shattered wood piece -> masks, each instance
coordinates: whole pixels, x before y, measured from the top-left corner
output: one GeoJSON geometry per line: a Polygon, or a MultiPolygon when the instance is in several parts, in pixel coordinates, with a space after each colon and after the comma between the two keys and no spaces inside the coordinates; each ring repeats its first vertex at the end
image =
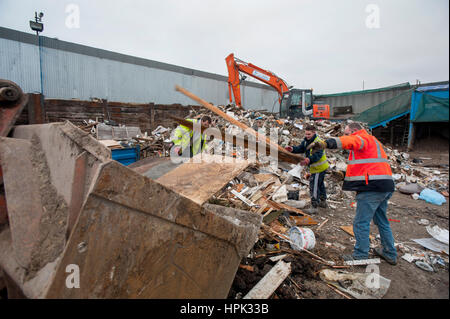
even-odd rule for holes
{"type": "Polygon", "coordinates": [[[327,219],[315,230],[318,231],[324,226],[322,225],[325,225],[328,221],[330,219],[327,219]]]}
{"type": "Polygon", "coordinates": [[[254,202],[256,202],[263,196],[262,192],[258,190],[256,193],[251,193],[253,194],[249,195],[249,199],[254,202]]]}
{"type": "MultiPolygon", "coordinates": [[[[355,237],[353,230],[353,226],[351,225],[349,226],[340,226],[341,229],[350,235],[354,237],[355,237]]],[[[371,235],[369,235],[370,240],[374,240],[375,238],[371,235]]]]}
{"type": "Polygon", "coordinates": [[[268,205],[269,204],[265,203],[262,205],[261,206],[256,213],[259,214],[260,214],[264,211],[265,211],[268,206],[268,205]]]}
{"type": "Polygon", "coordinates": [[[274,179],[274,175],[266,173],[261,173],[259,174],[255,174],[254,177],[258,183],[264,183],[268,181],[269,180],[274,179]]]}
{"type": "Polygon", "coordinates": [[[240,264],[239,267],[240,268],[253,272],[254,272],[254,268],[253,266],[240,264]]]}
{"type": "Polygon", "coordinates": [[[289,230],[287,228],[282,225],[281,224],[278,220],[274,220],[274,221],[270,223],[270,227],[274,232],[281,233],[285,233],[289,230]]]}
{"type": "Polygon", "coordinates": [[[380,258],[377,258],[373,259],[369,259],[355,260],[345,261],[345,265],[355,266],[356,265],[363,265],[376,264],[380,264],[381,262],[380,258]]]}
{"type": "Polygon", "coordinates": [[[277,179],[274,177],[271,178],[265,181],[260,185],[255,188],[250,195],[250,197],[257,193],[259,191],[264,188],[264,189],[270,185],[270,184],[275,183],[277,179]]]}
{"type": "Polygon", "coordinates": [[[241,200],[242,201],[247,205],[251,207],[255,206],[257,204],[255,204],[239,193],[235,190],[231,190],[231,193],[241,200]]]}
{"type": "Polygon", "coordinates": [[[269,224],[278,218],[282,213],[283,212],[278,210],[276,211],[268,212],[263,218],[263,223],[268,224],[269,224]]]}
{"type": "Polygon", "coordinates": [[[299,214],[303,216],[308,216],[312,219],[313,219],[311,216],[305,213],[301,210],[285,204],[283,203],[277,203],[273,201],[269,200],[268,199],[268,204],[276,209],[283,209],[285,210],[294,212],[299,214]]]}
{"type": "Polygon", "coordinates": [[[269,208],[267,212],[263,215],[263,218],[269,215],[273,210],[273,208],[269,208]]]}
{"type": "Polygon", "coordinates": [[[250,291],[248,294],[243,297],[243,299],[268,299],[275,291],[291,272],[291,263],[286,263],[282,260],[280,260],[250,291]]]}
{"type": "Polygon", "coordinates": [[[254,257],[255,259],[258,258],[264,257],[268,255],[275,254],[282,252],[282,250],[274,250],[276,251],[267,252],[263,254],[254,255],[256,256],[254,257]]]}
{"type": "Polygon", "coordinates": [[[161,184],[188,198],[201,205],[204,203],[243,171],[248,165],[248,161],[236,161],[232,163],[224,163],[221,161],[222,157],[218,155],[198,154],[187,162],[180,165],[163,175],[157,178],[156,181],[161,184]]]}
{"type": "Polygon", "coordinates": [[[309,216],[290,216],[290,220],[291,218],[294,222],[296,226],[307,226],[316,225],[319,223],[313,219],[309,216]]]}
{"type": "Polygon", "coordinates": [[[276,262],[283,259],[287,256],[287,254],[283,254],[281,255],[280,255],[268,258],[273,262],[276,262]]]}

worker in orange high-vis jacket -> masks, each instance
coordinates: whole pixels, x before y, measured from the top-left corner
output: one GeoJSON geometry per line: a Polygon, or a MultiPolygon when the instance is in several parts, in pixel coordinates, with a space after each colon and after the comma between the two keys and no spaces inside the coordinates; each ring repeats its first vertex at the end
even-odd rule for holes
{"type": "Polygon", "coordinates": [[[391,228],[386,214],[389,200],[395,189],[391,168],[382,144],[365,130],[358,123],[352,122],[345,127],[344,136],[315,142],[308,147],[312,149],[345,149],[350,151],[346,173],[343,185],[343,190],[350,191],[356,191],[357,206],[353,226],[356,242],[352,255],[344,255],[344,260],[350,260],[367,259],[370,248],[370,241],[369,236],[372,219],[379,229],[382,248],[375,248],[374,252],[392,265],[397,264],[397,253],[391,228]]]}

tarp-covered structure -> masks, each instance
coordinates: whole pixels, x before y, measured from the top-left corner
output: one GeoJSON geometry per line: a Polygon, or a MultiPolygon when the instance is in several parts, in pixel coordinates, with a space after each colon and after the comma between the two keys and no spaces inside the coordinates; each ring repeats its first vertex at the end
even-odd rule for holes
{"type": "Polygon", "coordinates": [[[441,84],[443,85],[426,86],[408,90],[391,99],[377,105],[355,116],[353,120],[367,123],[371,129],[381,126],[386,127],[388,123],[403,116],[408,115],[409,123],[408,148],[411,148],[414,136],[414,127],[415,123],[433,122],[449,122],[449,84],[441,84]]]}

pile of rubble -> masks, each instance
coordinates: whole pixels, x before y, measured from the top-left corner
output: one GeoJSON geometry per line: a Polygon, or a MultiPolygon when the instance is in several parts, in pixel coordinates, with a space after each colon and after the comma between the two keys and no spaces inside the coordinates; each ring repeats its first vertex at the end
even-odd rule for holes
{"type": "MultiPolygon", "coordinates": [[[[330,296],[320,295],[325,298],[340,295],[344,298],[359,297],[349,289],[343,291],[331,283],[337,274],[332,272],[340,269],[340,275],[345,274],[342,270],[351,266],[336,258],[326,250],[311,252],[304,242],[295,241],[292,231],[316,225],[318,231],[329,219],[319,223],[314,216],[306,215],[303,209],[310,207],[309,182],[308,171],[301,166],[280,161],[274,163],[268,156],[259,156],[257,160],[208,201],[213,204],[236,208],[263,215],[263,222],[258,239],[247,258],[243,258],[228,298],[314,298],[316,290],[307,279],[321,279],[326,282],[330,288],[330,296]]],[[[309,124],[315,125],[319,138],[324,139],[343,135],[344,126],[352,120],[334,122],[326,120],[312,120],[308,118],[292,119],[283,119],[271,113],[241,109],[229,106],[218,106],[221,111],[256,131],[263,130],[269,132],[274,129],[278,138],[275,142],[282,147],[299,145],[304,137],[304,127],[309,124]]],[[[385,146],[396,183],[396,189],[407,195],[419,200],[422,191],[428,189],[448,197],[448,166],[434,167],[427,167],[421,158],[411,158],[409,154],[385,146]]],[[[353,192],[342,191],[342,182],[345,175],[348,152],[344,150],[326,150],[327,157],[330,164],[325,181],[328,197],[328,206],[333,209],[354,207],[355,196],[353,192]]],[[[142,150],[148,150],[147,156],[169,156],[170,136],[176,125],[171,128],[159,127],[148,135],[140,133],[127,139],[120,141],[121,145],[140,144],[142,150]]],[[[199,112],[192,109],[188,118],[200,119],[203,115],[209,115],[213,120],[213,126],[228,134],[240,136],[242,129],[210,111],[199,112]]],[[[231,147],[233,156],[247,155],[244,149],[228,144],[223,150],[224,155],[231,147]]],[[[381,298],[389,286],[388,283],[380,295],[374,296],[368,291],[363,293],[360,298],[381,298]]],[[[83,128],[98,137],[99,123],[83,128]]],[[[213,152],[221,141],[213,140],[209,142],[208,152],[213,152]]],[[[412,252],[406,245],[399,249],[412,252]]]]}
{"type": "Polygon", "coordinates": [[[153,130],[150,135],[146,132],[142,133],[139,127],[126,126],[116,123],[113,121],[98,122],[91,120],[84,125],[78,126],[82,130],[89,133],[109,149],[132,148],[139,146],[140,152],[140,158],[153,157],[164,157],[169,156],[169,152],[171,143],[170,136],[173,128],[167,128],[160,126],[153,130]]]}

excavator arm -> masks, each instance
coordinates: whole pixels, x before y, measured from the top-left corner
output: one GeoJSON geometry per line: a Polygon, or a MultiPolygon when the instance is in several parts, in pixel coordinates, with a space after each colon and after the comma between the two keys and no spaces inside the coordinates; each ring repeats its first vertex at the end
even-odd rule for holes
{"type": "Polygon", "coordinates": [[[285,81],[277,76],[271,72],[258,67],[250,63],[245,62],[234,57],[233,53],[229,54],[225,60],[226,60],[228,72],[228,80],[230,103],[232,103],[232,95],[234,95],[235,101],[236,106],[242,107],[240,91],[240,72],[244,73],[253,77],[267,84],[276,89],[279,95],[279,101],[281,105],[281,100],[284,93],[290,91],[285,81]]]}

